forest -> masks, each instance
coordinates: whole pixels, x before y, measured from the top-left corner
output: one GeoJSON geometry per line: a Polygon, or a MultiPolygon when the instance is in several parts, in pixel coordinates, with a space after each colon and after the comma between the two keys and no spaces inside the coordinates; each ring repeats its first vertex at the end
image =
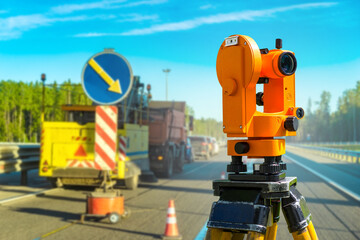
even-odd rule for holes
{"type": "MultiPolygon", "coordinates": [[[[323,91],[318,102],[313,102],[310,98],[305,108],[305,118],[300,121],[300,126],[297,132],[297,137],[290,138],[289,141],[306,142],[337,142],[360,141],[360,81],[357,81],[355,88],[344,91],[342,95],[338,100],[337,109],[331,113],[330,108],[331,93],[323,91]]],[[[42,100],[42,82],[32,82],[28,83],[2,80],[0,84],[0,122],[0,142],[38,142],[40,131],[42,100]]],[[[45,119],[52,121],[60,121],[64,120],[64,113],[61,109],[61,105],[68,104],[92,105],[92,101],[86,97],[80,84],[74,84],[69,80],[60,84],[54,83],[45,86],[45,119]]],[[[215,137],[220,140],[225,137],[222,131],[222,123],[213,119],[197,118],[193,109],[189,106],[187,109],[186,115],[195,115],[193,135],[207,135],[215,137]]]]}
{"type": "Polygon", "coordinates": [[[297,137],[292,138],[291,141],[306,142],[353,142],[360,141],[360,81],[357,81],[356,86],[343,92],[342,96],[337,101],[337,107],[335,111],[331,112],[330,109],[330,104],[331,96],[330,92],[323,91],[318,102],[314,102],[310,99],[309,99],[306,107],[304,107],[305,113],[305,118],[299,121],[299,129],[297,132],[297,137]]]}

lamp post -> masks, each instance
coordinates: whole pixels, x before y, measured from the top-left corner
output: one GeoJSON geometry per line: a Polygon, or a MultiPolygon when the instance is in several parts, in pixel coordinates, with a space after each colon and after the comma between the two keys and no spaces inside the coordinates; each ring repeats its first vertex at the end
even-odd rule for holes
{"type": "Polygon", "coordinates": [[[44,121],[45,109],[45,86],[46,76],[43,72],[43,74],[41,74],[42,88],[42,106],[41,119],[42,123],[44,121]]]}
{"type": "Polygon", "coordinates": [[[168,75],[171,70],[172,69],[163,69],[164,74],[165,72],[166,87],[166,101],[168,101],[168,75]]]}

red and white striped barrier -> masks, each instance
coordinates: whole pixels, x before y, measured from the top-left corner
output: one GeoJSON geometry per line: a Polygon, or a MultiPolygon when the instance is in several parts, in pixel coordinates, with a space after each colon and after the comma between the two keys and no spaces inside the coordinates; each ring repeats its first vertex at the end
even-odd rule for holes
{"type": "Polygon", "coordinates": [[[94,161],[82,160],[78,160],[76,159],[72,160],[68,159],[67,162],[67,167],[71,167],[86,168],[96,168],[96,165],[94,161]]]}
{"type": "Polygon", "coordinates": [[[115,167],[115,160],[117,148],[116,145],[117,125],[117,121],[118,117],[117,107],[113,106],[96,106],[95,125],[95,168],[99,170],[113,170],[115,167]]]}
{"type": "Polygon", "coordinates": [[[119,161],[125,161],[126,155],[126,137],[122,136],[119,136],[119,161]]]}

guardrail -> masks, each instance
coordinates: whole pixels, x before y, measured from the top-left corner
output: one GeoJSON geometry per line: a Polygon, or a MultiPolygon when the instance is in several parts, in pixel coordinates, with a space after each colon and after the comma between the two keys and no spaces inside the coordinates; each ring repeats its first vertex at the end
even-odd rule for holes
{"type": "Polygon", "coordinates": [[[352,163],[360,163],[360,151],[353,151],[340,149],[323,147],[317,147],[299,144],[290,144],[290,145],[307,149],[316,153],[322,156],[330,157],[336,159],[349,162],[352,163]]]}
{"type": "Polygon", "coordinates": [[[0,143],[0,174],[5,173],[17,172],[21,172],[21,185],[27,185],[27,171],[38,168],[40,156],[40,144],[30,144],[4,143],[0,143]]]}
{"type": "Polygon", "coordinates": [[[339,141],[337,142],[307,142],[303,144],[314,146],[321,145],[332,145],[337,146],[356,145],[360,145],[360,142],[356,141],[351,141],[353,142],[348,141],[344,142],[339,141]]]}

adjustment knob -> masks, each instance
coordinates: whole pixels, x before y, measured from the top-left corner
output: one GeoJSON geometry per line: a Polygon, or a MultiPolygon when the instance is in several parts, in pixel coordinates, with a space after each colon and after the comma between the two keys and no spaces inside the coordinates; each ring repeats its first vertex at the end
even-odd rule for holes
{"type": "Polygon", "coordinates": [[[302,108],[298,108],[296,111],[296,114],[297,118],[301,119],[302,118],[304,117],[304,113],[305,114],[303,109],[302,108]]]}
{"type": "Polygon", "coordinates": [[[259,106],[263,106],[264,105],[263,98],[263,92],[258,92],[256,95],[256,104],[259,106]]]}
{"type": "Polygon", "coordinates": [[[286,118],[286,119],[284,123],[284,128],[289,131],[297,131],[298,127],[298,119],[295,117],[290,117],[286,118]]]}
{"type": "Polygon", "coordinates": [[[239,142],[235,144],[235,152],[239,154],[247,153],[248,152],[250,148],[248,143],[246,142],[239,142]]]}

